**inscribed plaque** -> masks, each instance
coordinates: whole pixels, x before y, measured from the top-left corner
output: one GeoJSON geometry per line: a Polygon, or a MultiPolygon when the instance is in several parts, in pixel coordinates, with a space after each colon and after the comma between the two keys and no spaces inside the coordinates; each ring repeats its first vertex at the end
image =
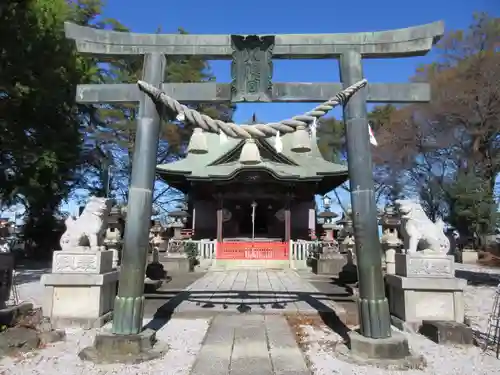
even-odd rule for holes
{"type": "Polygon", "coordinates": [[[275,41],[275,36],[261,36],[251,35],[247,36],[235,35],[231,35],[231,42],[233,50],[231,69],[231,75],[232,79],[231,88],[231,100],[234,102],[268,102],[272,101],[272,83],[271,81],[273,73],[272,52],[275,41]]]}

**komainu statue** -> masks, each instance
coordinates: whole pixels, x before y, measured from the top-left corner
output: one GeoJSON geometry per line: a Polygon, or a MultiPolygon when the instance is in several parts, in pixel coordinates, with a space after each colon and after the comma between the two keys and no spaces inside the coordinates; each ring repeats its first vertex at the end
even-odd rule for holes
{"type": "Polygon", "coordinates": [[[102,198],[92,196],[89,200],[80,216],[76,219],[69,217],[65,220],[66,230],[60,239],[60,245],[62,250],[73,250],[79,247],[86,247],[92,250],[99,250],[103,245],[103,241],[107,226],[107,220],[111,209],[112,203],[112,199],[102,198]]]}
{"type": "Polygon", "coordinates": [[[408,254],[414,253],[418,251],[447,255],[450,248],[450,242],[444,232],[444,224],[441,219],[434,223],[428,218],[420,204],[416,202],[408,200],[396,200],[396,207],[401,218],[401,235],[403,236],[405,249],[408,254]]]}

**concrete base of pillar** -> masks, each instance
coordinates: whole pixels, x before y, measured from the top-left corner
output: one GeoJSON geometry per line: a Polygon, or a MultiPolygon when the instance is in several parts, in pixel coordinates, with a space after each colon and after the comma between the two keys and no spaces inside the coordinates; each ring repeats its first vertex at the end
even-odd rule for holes
{"type": "Polygon", "coordinates": [[[422,369],[426,366],[426,362],[423,356],[419,355],[413,355],[410,351],[407,339],[401,332],[393,331],[391,337],[379,339],[368,338],[355,331],[349,332],[350,346],[350,351],[345,353],[345,360],[354,363],[364,365],[372,365],[380,368],[384,368],[393,370],[422,369]]]}
{"type": "Polygon", "coordinates": [[[120,335],[109,333],[102,333],[97,335],[92,346],[84,348],[79,354],[80,359],[90,361],[99,364],[109,364],[116,363],[135,364],[159,358],[165,354],[168,349],[167,345],[156,341],[155,331],[147,329],[140,333],[135,335],[120,335]]]}

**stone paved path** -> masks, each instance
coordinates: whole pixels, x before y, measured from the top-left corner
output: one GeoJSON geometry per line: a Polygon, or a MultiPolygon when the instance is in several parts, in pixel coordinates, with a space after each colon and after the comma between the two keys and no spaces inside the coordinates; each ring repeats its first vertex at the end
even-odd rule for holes
{"type": "MultiPolygon", "coordinates": [[[[293,270],[266,270],[245,270],[215,271],[209,272],[192,283],[180,293],[170,296],[168,291],[158,291],[158,295],[148,295],[148,297],[157,298],[155,306],[160,307],[162,292],[165,299],[170,298],[169,302],[164,304],[162,310],[177,313],[242,313],[256,313],[273,314],[291,313],[314,314],[318,312],[330,312],[335,311],[339,316],[345,312],[341,305],[333,301],[325,292],[321,292],[293,270]]],[[[344,291],[339,287],[339,293],[344,291]]],[[[152,306],[147,310],[152,311],[152,306]]]]}
{"type": "Polygon", "coordinates": [[[296,342],[293,334],[284,316],[280,315],[243,314],[241,315],[217,315],[213,320],[205,338],[204,343],[193,367],[191,375],[248,375],[252,374],[265,375],[311,375],[306,365],[302,354],[296,342]]]}

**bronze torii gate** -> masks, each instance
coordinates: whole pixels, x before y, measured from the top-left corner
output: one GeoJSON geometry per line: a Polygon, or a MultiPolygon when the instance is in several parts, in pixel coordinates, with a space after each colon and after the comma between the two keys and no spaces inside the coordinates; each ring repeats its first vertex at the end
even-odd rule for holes
{"type": "MultiPolygon", "coordinates": [[[[78,52],[100,56],[121,55],[144,55],[143,80],[159,88],[182,103],[199,102],[243,101],[276,102],[322,102],[334,96],[338,91],[363,79],[362,58],[393,58],[425,55],[444,33],[444,23],[435,23],[402,29],[377,32],[338,34],[309,34],[262,36],[212,35],[166,35],[126,33],[92,29],[71,24],[65,24],[66,37],[75,40],[78,52]],[[196,55],[209,59],[232,59],[232,83],[163,83],[166,57],[196,55]],[[341,83],[272,83],[272,59],[339,59],[341,83]]],[[[390,319],[382,275],[372,171],[372,164],[367,127],[367,102],[388,103],[426,102],[430,100],[430,90],[427,83],[396,84],[369,83],[366,87],[352,97],[344,108],[347,136],[348,163],[359,275],[359,307],[362,335],[368,338],[383,339],[391,336],[390,319]]],[[[134,84],[96,84],[77,86],[77,99],[79,103],[113,103],[136,102],[140,103],[128,206],[126,231],[118,294],[115,301],[115,313],[113,323],[113,333],[121,335],[135,335],[141,331],[144,301],[143,286],[148,240],[148,234],[160,123],[160,118],[155,103],[134,84]]]]}

